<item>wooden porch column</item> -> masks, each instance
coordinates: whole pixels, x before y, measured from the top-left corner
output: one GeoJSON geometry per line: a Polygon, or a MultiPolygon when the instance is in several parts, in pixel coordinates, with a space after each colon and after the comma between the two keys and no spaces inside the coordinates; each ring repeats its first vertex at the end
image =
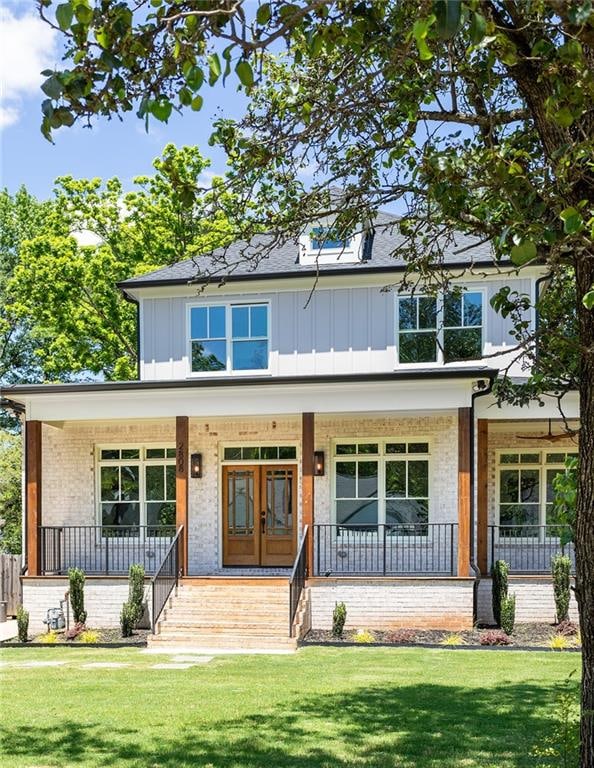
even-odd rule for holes
{"type": "Polygon", "coordinates": [[[184,526],[182,537],[180,560],[180,568],[183,575],[187,574],[188,552],[188,489],[189,467],[189,417],[179,415],[176,419],[176,527],[184,526]]]}
{"type": "Polygon", "coordinates": [[[488,419],[479,419],[477,423],[477,469],[476,476],[477,498],[477,564],[483,576],[488,573],[488,423],[488,419]]]}
{"type": "Polygon", "coordinates": [[[32,420],[25,423],[25,502],[27,533],[27,556],[28,574],[34,576],[40,575],[41,563],[41,541],[39,528],[42,522],[42,422],[32,420]]]}
{"type": "Polygon", "coordinates": [[[314,413],[302,413],[302,526],[309,525],[309,537],[307,551],[307,572],[310,577],[313,573],[313,539],[314,533],[313,529],[314,519],[314,454],[315,434],[314,413]]]}
{"type": "Polygon", "coordinates": [[[470,520],[471,484],[470,455],[471,425],[471,408],[466,407],[458,409],[458,541],[457,576],[469,576],[470,551],[470,520]]]}

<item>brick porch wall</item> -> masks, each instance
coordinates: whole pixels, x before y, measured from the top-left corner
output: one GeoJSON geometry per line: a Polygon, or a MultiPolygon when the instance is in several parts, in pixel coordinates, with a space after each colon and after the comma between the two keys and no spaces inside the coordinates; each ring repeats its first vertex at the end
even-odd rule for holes
{"type": "Polygon", "coordinates": [[[347,610],[346,629],[390,629],[402,627],[460,630],[472,628],[473,588],[473,579],[441,579],[384,581],[336,579],[314,580],[311,587],[311,624],[313,629],[332,629],[332,612],[337,602],[344,602],[347,610]]]}

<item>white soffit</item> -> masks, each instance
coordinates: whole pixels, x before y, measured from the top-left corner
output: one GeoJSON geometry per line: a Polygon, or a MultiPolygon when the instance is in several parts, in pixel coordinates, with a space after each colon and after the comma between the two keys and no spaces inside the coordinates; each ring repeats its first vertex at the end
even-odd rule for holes
{"type": "Polygon", "coordinates": [[[19,398],[26,403],[27,419],[51,421],[163,418],[177,416],[212,417],[316,413],[377,413],[411,411],[435,411],[469,406],[472,388],[471,380],[438,380],[433,382],[417,381],[395,382],[365,382],[283,385],[255,385],[232,387],[211,387],[154,389],[146,390],[30,394],[19,398]]]}

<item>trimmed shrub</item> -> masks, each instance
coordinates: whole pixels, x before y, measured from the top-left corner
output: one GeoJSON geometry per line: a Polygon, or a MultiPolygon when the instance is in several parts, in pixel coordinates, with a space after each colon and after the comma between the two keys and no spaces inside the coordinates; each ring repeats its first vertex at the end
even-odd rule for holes
{"type": "Polygon", "coordinates": [[[79,623],[84,624],[87,618],[87,614],[84,608],[84,590],[85,574],[80,568],[71,568],[69,571],[69,578],[70,600],[75,623],[79,623]]]}
{"type": "Polygon", "coordinates": [[[515,622],[516,595],[511,595],[504,598],[501,603],[500,610],[500,626],[507,635],[511,635],[513,631],[515,622]]]}
{"type": "Polygon", "coordinates": [[[24,643],[28,641],[29,613],[23,606],[18,606],[16,615],[17,621],[17,629],[19,642],[24,643]]]}
{"type": "Polygon", "coordinates": [[[481,645],[490,646],[509,645],[512,643],[511,639],[505,632],[498,630],[490,630],[480,634],[479,640],[481,645]]]}
{"type": "Polygon", "coordinates": [[[508,596],[508,582],[509,566],[504,560],[497,560],[494,565],[492,571],[492,606],[495,623],[501,627],[501,608],[502,600],[508,596]]]}
{"type": "Polygon", "coordinates": [[[568,620],[569,613],[570,593],[571,561],[569,557],[564,555],[557,555],[552,558],[551,563],[555,605],[556,607],[556,616],[557,624],[568,620]]]}
{"type": "Polygon", "coordinates": [[[144,586],[145,570],[143,566],[139,564],[132,564],[129,569],[129,598],[128,602],[133,608],[136,614],[135,625],[141,620],[144,612],[144,586]]]}
{"type": "Polygon", "coordinates": [[[137,608],[129,601],[123,604],[120,616],[120,623],[122,635],[124,637],[130,637],[133,633],[136,624],[137,608]]]}
{"type": "Polygon", "coordinates": [[[332,635],[335,637],[341,637],[343,633],[347,613],[344,601],[339,603],[336,603],[333,611],[332,622],[332,635]]]}

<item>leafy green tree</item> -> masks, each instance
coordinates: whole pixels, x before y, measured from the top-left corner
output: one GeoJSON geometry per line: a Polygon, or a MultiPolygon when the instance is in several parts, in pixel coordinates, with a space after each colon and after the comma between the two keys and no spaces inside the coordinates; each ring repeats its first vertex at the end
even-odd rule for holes
{"type": "MultiPolygon", "coordinates": [[[[244,3],[227,0],[142,1],[132,8],[116,0],[70,0],[55,7],[51,0],[38,0],[42,15],[61,30],[68,43],[65,67],[45,73],[42,131],[46,134],[73,121],[136,111],[144,119],[167,120],[174,109],[201,109],[204,83],[212,84],[230,75],[250,97],[251,107],[242,121],[219,120],[213,139],[225,148],[232,164],[231,185],[245,196],[257,189],[270,227],[289,236],[323,213],[335,218],[336,229],[348,232],[382,205],[398,201],[407,212],[399,226],[411,271],[429,281],[443,279],[442,253],[454,228],[491,242],[498,261],[511,256],[512,267],[502,264],[503,271],[536,263],[547,265],[553,277],[552,293],[568,282],[574,306],[556,332],[549,322],[549,342],[554,341],[573,370],[563,372],[569,382],[576,373],[581,405],[580,457],[576,504],[576,594],[579,601],[583,644],[582,669],[581,766],[594,765],[594,387],[594,167],[594,10],[591,0],[463,0],[272,0],[258,3],[248,17],[244,3]],[[320,170],[306,193],[298,174],[305,164],[320,170]],[[574,313],[578,338],[562,338],[574,313]],[[339,197],[329,188],[337,183],[343,188],[339,197]]],[[[513,315],[523,345],[536,343],[521,315],[502,299],[502,309],[513,315]]],[[[518,308],[527,307],[531,297],[516,297],[518,308]]],[[[545,370],[540,385],[548,387],[550,370],[545,370]]],[[[552,303],[561,307],[564,295],[558,292],[552,303]]]]}
{"type": "Polygon", "coordinates": [[[12,281],[9,286],[12,299],[10,311],[27,325],[45,378],[57,380],[101,376],[107,379],[135,379],[137,360],[135,307],[125,300],[115,284],[120,281],[196,255],[228,242],[231,230],[224,212],[214,213],[209,209],[208,196],[201,195],[200,176],[208,165],[196,148],[168,146],[154,163],[155,175],[134,179],[135,189],[127,194],[120,180],[115,178],[103,183],[100,179],[82,180],[64,177],[56,181],[55,206],[62,226],[51,226],[22,245],[12,281]]]}
{"type": "Polygon", "coordinates": [[[0,530],[0,551],[16,554],[21,553],[22,544],[21,535],[21,482],[22,462],[20,437],[0,429],[0,519],[2,523],[0,530]]]}

